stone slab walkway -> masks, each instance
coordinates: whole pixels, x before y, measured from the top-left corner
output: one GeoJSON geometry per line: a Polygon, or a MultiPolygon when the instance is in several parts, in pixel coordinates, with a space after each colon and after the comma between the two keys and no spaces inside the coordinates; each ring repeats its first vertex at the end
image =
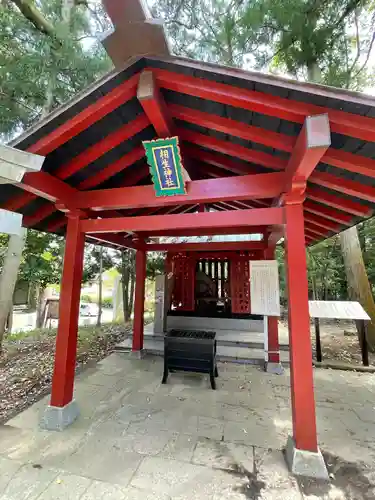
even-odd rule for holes
{"type": "Polygon", "coordinates": [[[374,375],[316,369],[315,376],[319,439],[332,476],[331,484],[297,480],[288,473],[282,451],[291,427],[288,371],[284,376],[270,375],[251,365],[219,364],[218,391],[211,391],[207,376],[171,374],[167,385],[161,385],[162,360],[156,357],[139,360],[129,359],[126,354],[115,353],[77,377],[75,393],[82,413],[78,421],[61,434],[38,430],[39,415],[48,402],[48,397],[35,404],[0,428],[0,500],[194,500],[297,499],[365,500],[375,498],[375,380],[374,375]]]}

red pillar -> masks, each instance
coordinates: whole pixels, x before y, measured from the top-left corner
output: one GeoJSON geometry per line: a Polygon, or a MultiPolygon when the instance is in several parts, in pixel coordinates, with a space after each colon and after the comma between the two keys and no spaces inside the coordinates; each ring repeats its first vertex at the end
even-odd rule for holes
{"type": "MultiPolygon", "coordinates": [[[[278,317],[268,317],[268,362],[273,363],[279,363],[280,361],[279,343],[278,324],[278,317]]],[[[275,260],[275,247],[268,247],[264,252],[264,260],[275,260]]]]}
{"type": "Polygon", "coordinates": [[[308,303],[308,288],[304,229],[303,206],[301,201],[294,204],[287,203],[284,208],[285,218],[285,240],[286,272],[288,288],[288,300],[291,390],[293,425],[293,435],[296,449],[318,452],[317,440],[312,361],[312,351],[310,335],[310,325],[308,303]]]}
{"type": "Polygon", "coordinates": [[[146,251],[142,249],[138,249],[136,252],[136,260],[135,264],[136,268],[136,279],[135,292],[134,311],[133,334],[133,338],[132,351],[141,351],[143,348],[144,324],[144,309],[145,291],[146,269],[146,251]]]}
{"type": "Polygon", "coordinates": [[[56,342],[55,363],[52,383],[51,406],[59,407],[63,407],[72,402],[76,359],[77,337],[81,285],[83,269],[84,243],[85,238],[84,234],[80,232],[80,221],[78,217],[68,219],[61,289],[59,304],[59,320],[57,337],[56,342]]]}

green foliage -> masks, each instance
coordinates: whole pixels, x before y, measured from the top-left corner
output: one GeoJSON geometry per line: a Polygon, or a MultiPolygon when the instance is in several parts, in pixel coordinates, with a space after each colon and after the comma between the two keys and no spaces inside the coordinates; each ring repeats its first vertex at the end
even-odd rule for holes
{"type": "Polygon", "coordinates": [[[158,0],[154,6],[154,14],[166,19],[166,25],[175,53],[202,60],[244,67],[287,73],[299,79],[311,79],[335,86],[358,89],[363,88],[371,82],[371,73],[367,71],[374,42],[375,17],[373,0],[323,0],[250,0],[246,2],[239,0],[158,0]]]}
{"type": "Polygon", "coordinates": [[[63,258],[64,239],[53,235],[32,230],[28,230],[25,247],[18,276],[20,280],[24,280],[33,285],[37,285],[43,288],[50,284],[60,283],[63,258]]]}
{"type": "Polygon", "coordinates": [[[26,19],[11,0],[2,0],[0,11],[0,136],[7,140],[39,120],[51,110],[71,98],[76,93],[86,87],[109,69],[111,64],[100,44],[93,36],[98,27],[89,10],[83,6],[73,7],[68,24],[63,19],[62,0],[40,0],[36,2],[40,11],[55,29],[56,36],[51,37],[37,30],[30,20],[26,19]]]}
{"type": "MultiPolygon", "coordinates": [[[[85,256],[83,276],[83,283],[89,283],[94,281],[98,279],[100,268],[100,248],[94,245],[88,244],[85,248],[85,256]]],[[[114,253],[111,249],[103,248],[102,259],[102,273],[114,267],[114,253]]]]}
{"type": "Polygon", "coordinates": [[[112,308],[113,306],[113,301],[111,297],[107,297],[103,299],[102,304],[103,308],[112,308]]]}
{"type": "Polygon", "coordinates": [[[81,302],[86,303],[92,303],[92,297],[90,295],[85,294],[81,295],[81,299],[80,297],[81,302]]]}

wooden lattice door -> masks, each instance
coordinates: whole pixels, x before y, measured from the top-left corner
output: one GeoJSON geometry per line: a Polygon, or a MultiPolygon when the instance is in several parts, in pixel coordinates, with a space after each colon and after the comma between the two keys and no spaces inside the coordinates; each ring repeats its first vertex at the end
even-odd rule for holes
{"type": "Polygon", "coordinates": [[[195,288],[195,260],[188,255],[178,255],[173,258],[173,264],[174,284],[172,298],[172,305],[173,309],[183,311],[194,311],[195,307],[195,296],[194,292],[195,288]]]}
{"type": "Polygon", "coordinates": [[[230,269],[231,281],[231,303],[232,313],[246,314],[250,313],[250,265],[248,256],[243,256],[239,255],[232,258],[230,269]]]}

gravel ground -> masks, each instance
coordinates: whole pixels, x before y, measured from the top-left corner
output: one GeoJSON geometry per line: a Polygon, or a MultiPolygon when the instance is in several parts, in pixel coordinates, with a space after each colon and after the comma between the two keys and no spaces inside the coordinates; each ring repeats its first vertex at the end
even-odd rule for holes
{"type": "MultiPolygon", "coordinates": [[[[0,354],[0,425],[42,397],[50,391],[54,359],[56,330],[43,330],[14,336],[4,341],[2,354],[0,354]]],[[[126,337],[130,333],[131,325],[119,325],[105,325],[99,328],[93,327],[81,327],[79,331],[76,368],[78,372],[87,366],[100,360],[107,356],[112,352],[115,345],[126,337]]]]}

